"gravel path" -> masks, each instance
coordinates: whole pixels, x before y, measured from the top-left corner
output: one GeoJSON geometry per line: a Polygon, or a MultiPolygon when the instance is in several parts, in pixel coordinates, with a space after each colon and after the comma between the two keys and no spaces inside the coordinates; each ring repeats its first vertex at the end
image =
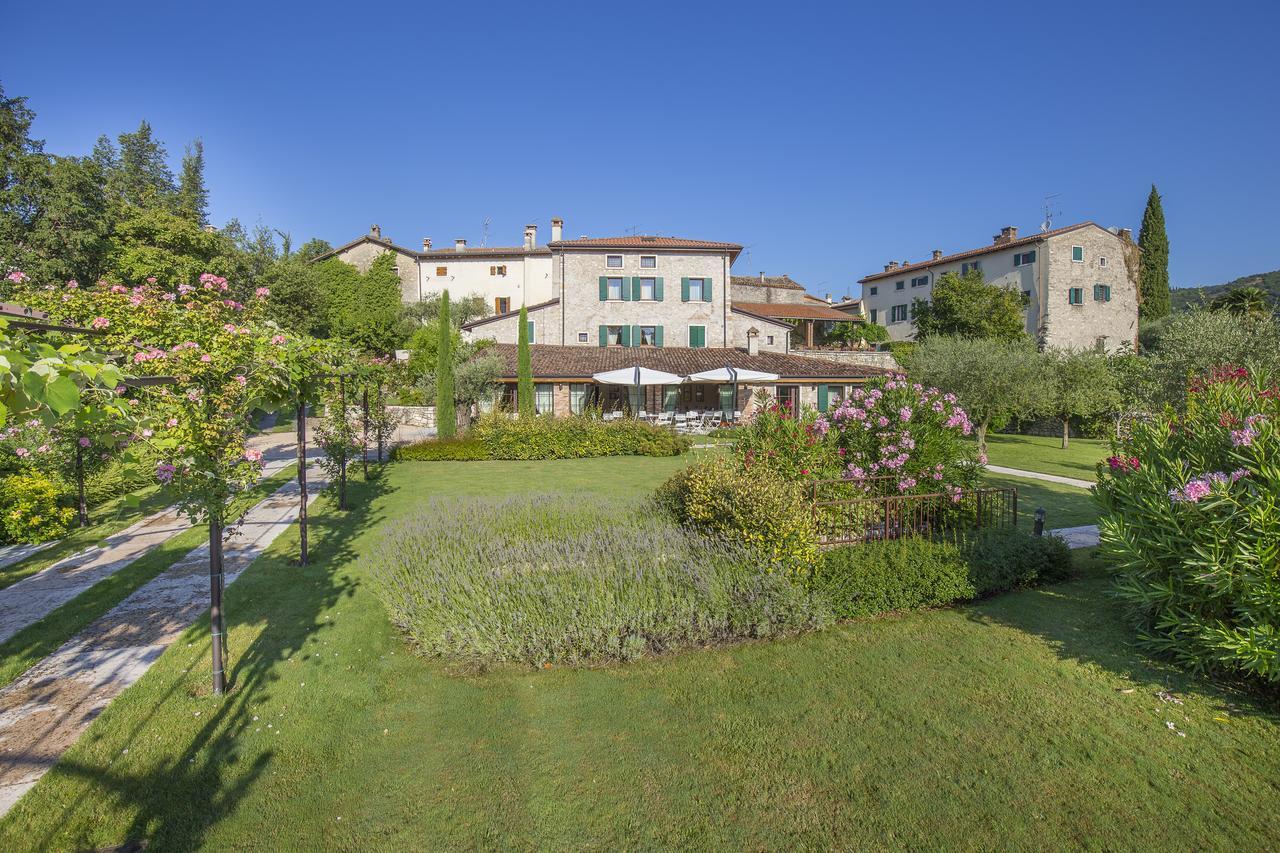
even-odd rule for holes
{"type": "Polygon", "coordinates": [[[991,472],[1057,483],[1087,489],[1093,488],[1095,482],[1062,476],[1029,471],[987,464],[986,469],[991,472]]]}

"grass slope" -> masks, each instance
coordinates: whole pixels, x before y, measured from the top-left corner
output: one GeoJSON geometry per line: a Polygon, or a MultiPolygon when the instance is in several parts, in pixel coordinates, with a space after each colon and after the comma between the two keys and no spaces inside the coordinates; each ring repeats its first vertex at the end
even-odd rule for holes
{"type": "MultiPolygon", "coordinates": [[[[0,687],[7,685],[40,660],[58,649],[61,645],[185,555],[208,540],[207,526],[196,526],[181,533],[99,582],[0,644],[0,687]]],[[[232,517],[245,511],[294,477],[297,466],[292,464],[252,487],[233,504],[232,517]]]]}
{"type": "Polygon", "coordinates": [[[1096,479],[1095,465],[1110,455],[1109,442],[1101,440],[1072,438],[1067,449],[1061,448],[1061,438],[1024,435],[990,434],[988,438],[988,460],[990,464],[1035,472],[1075,478],[1092,482],[1096,479]]]}
{"type": "Polygon", "coordinates": [[[1090,492],[1080,488],[1050,482],[999,474],[988,473],[984,479],[985,485],[1003,488],[1018,488],[1019,527],[1030,532],[1034,524],[1034,513],[1039,508],[1046,509],[1046,527],[1050,529],[1097,524],[1100,512],[1090,492]]]}
{"type": "Polygon", "coordinates": [[[431,493],[566,490],[589,500],[608,491],[641,495],[682,462],[624,458],[535,463],[402,463],[373,484],[353,483],[354,511],[340,516],[326,497],[316,504],[315,565],[303,570],[291,564],[297,530],[285,535],[227,591],[233,690],[222,701],[209,697],[207,621],[172,646],[145,677],[113,703],[38,786],[0,824],[0,849],[91,848],[148,838],[155,849],[198,847],[274,849],[857,847],[1264,847],[1280,834],[1280,717],[1256,701],[1141,659],[1100,576],[965,607],[857,622],[796,640],[748,644],[599,670],[504,671],[463,678],[410,654],[362,580],[359,554],[387,519],[408,514],[431,493]],[[1160,689],[1176,691],[1183,705],[1161,701],[1160,689]]]}

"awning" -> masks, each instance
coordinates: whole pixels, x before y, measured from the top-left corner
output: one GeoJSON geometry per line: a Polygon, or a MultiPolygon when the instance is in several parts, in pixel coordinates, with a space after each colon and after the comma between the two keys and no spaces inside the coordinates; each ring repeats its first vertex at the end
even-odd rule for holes
{"type": "Polygon", "coordinates": [[[687,379],[694,382],[746,383],[759,382],[776,382],[780,378],[778,374],[726,366],[725,367],[691,374],[687,379]]]}
{"type": "Polygon", "coordinates": [[[679,384],[684,381],[684,377],[666,372],[638,366],[618,369],[593,374],[593,380],[603,384],[634,386],[667,385],[679,384]]]}

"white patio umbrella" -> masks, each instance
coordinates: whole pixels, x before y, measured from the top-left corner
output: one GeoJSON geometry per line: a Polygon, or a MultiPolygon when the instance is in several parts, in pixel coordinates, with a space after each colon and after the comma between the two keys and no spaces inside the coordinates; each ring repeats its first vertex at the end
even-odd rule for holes
{"type": "MultiPolygon", "coordinates": [[[[731,382],[733,386],[733,402],[731,408],[736,412],[738,382],[776,382],[781,377],[777,374],[767,372],[736,368],[726,365],[725,367],[692,374],[688,377],[689,381],[717,382],[722,383],[731,382]]],[[[731,412],[730,419],[735,419],[731,412]]]]}
{"type": "Polygon", "coordinates": [[[637,390],[637,396],[639,396],[639,388],[643,386],[680,384],[684,381],[684,377],[666,372],[639,366],[617,369],[593,374],[593,380],[602,384],[634,386],[637,390]]]}

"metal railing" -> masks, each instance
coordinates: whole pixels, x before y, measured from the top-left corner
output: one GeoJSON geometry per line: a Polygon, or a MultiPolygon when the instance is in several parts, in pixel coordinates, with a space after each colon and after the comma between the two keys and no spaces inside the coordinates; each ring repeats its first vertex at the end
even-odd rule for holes
{"type": "Polygon", "coordinates": [[[943,493],[841,496],[846,490],[831,488],[834,484],[849,481],[821,481],[814,484],[811,493],[813,520],[820,544],[828,546],[882,541],[916,535],[931,538],[959,537],[970,531],[993,527],[1016,527],[1018,523],[1018,497],[1016,488],[986,488],[961,490],[958,494],[943,493]]]}

